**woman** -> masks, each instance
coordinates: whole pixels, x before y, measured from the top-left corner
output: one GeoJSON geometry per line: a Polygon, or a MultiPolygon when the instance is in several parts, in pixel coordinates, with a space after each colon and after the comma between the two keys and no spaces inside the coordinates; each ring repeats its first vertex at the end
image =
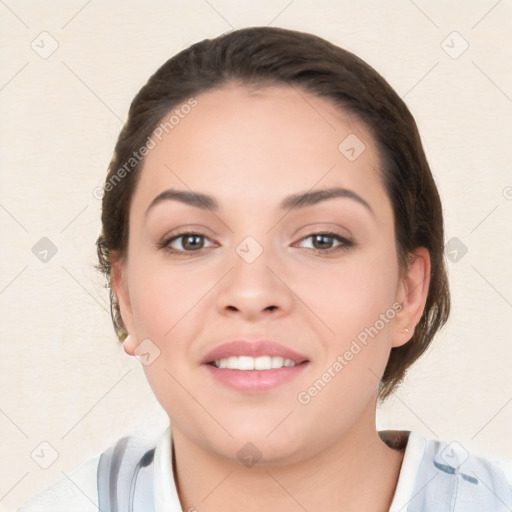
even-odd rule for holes
{"type": "Polygon", "coordinates": [[[137,94],[117,143],[104,188],[101,235],[98,240],[99,268],[107,277],[111,292],[113,323],[126,352],[141,359],[150,386],[169,417],[170,426],[151,447],[127,437],[29,501],[21,510],[149,510],[164,511],[307,510],[382,511],[505,510],[512,505],[511,468],[505,463],[471,455],[459,444],[426,439],[414,432],[375,430],[376,403],[392,394],[413,362],[422,355],[449,315],[449,293],[443,257],[443,222],[441,205],[415,123],[407,107],[381,76],[356,56],[313,35],[278,28],[258,27],[238,30],[193,45],[167,61],[137,94]]]}

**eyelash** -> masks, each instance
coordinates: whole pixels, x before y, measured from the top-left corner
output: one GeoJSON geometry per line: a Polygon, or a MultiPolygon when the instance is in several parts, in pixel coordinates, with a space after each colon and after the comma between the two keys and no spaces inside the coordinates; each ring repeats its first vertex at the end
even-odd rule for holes
{"type": "MultiPolygon", "coordinates": [[[[340,245],[326,249],[307,248],[312,251],[316,254],[323,255],[329,255],[335,252],[342,251],[346,251],[354,245],[351,241],[335,232],[329,231],[319,231],[308,235],[299,240],[300,242],[316,236],[326,236],[334,239],[340,243],[340,245]]],[[[185,231],[178,232],[169,237],[165,238],[158,244],[158,248],[166,250],[169,254],[177,254],[189,256],[202,252],[205,247],[191,251],[171,249],[168,245],[174,241],[187,236],[197,236],[209,239],[206,235],[200,232],[183,230],[185,231]]]]}

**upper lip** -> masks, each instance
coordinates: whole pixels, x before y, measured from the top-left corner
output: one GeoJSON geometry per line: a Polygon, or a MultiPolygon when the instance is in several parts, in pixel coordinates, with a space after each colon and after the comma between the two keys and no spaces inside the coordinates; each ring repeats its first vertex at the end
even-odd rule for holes
{"type": "Polygon", "coordinates": [[[220,345],[208,352],[201,362],[203,365],[214,361],[231,357],[249,356],[254,358],[262,356],[279,356],[285,359],[289,359],[298,364],[308,360],[308,358],[298,353],[293,350],[274,341],[268,340],[249,341],[240,339],[231,341],[220,345]]]}

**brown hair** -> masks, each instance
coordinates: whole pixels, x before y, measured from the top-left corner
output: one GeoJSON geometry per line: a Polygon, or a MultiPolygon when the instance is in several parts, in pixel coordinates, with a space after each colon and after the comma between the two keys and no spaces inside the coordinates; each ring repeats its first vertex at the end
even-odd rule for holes
{"type": "Polygon", "coordinates": [[[429,250],[431,261],[431,280],[425,309],[410,342],[392,350],[380,384],[379,395],[381,401],[391,394],[404,377],[409,366],[421,356],[428,347],[434,335],[446,323],[450,308],[450,298],[443,251],[444,247],[443,219],[440,198],[424,152],[416,124],[406,105],[392,88],[373,68],[353,54],[315,35],[274,27],[252,27],[231,31],[213,39],[206,39],[192,45],[171,58],[154,73],[132,101],[127,120],[119,136],[107,175],[102,204],[102,232],[97,241],[99,264],[97,268],[105,274],[110,294],[112,319],[118,338],[122,341],[126,335],[117,300],[111,289],[111,251],[115,251],[122,260],[126,255],[129,229],[129,210],[142,162],[141,151],[152,132],[173,108],[201,93],[232,84],[248,86],[287,85],[329,100],[341,109],[355,115],[372,133],[378,148],[384,185],[393,207],[397,250],[401,270],[407,269],[408,254],[421,246],[429,250]]]}

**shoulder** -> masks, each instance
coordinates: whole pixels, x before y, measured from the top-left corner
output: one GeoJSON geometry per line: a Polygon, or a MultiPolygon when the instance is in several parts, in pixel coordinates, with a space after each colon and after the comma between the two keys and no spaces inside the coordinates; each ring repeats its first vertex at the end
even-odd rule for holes
{"type": "Polygon", "coordinates": [[[460,443],[456,441],[448,442],[441,440],[426,438],[417,433],[410,432],[398,481],[395,505],[408,503],[407,512],[422,512],[426,510],[459,510],[467,512],[475,512],[483,510],[490,512],[498,512],[509,510],[512,505],[512,461],[489,457],[469,451],[460,443]]]}
{"type": "Polygon", "coordinates": [[[98,455],[88,460],[77,467],[69,473],[63,476],[33,496],[19,507],[16,512],[73,512],[74,510],[82,512],[97,512],[97,470],[98,464],[101,454],[98,455]]]}
{"type": "Polygon", "coordinates": [[[154,510],[153,498],[155,493],[157,510],[167,510],[171,507],[180,507],[175,485],[169,485],[169,481],[174,484],[171,458],[172,450],[170,438],[170,425],[156,436],[138,432],[118,439],[104,450],[32,497],[18,508],[16,512],[98,512],[98,510],[109,510],[115,499],[119,510],[129,510],[131,505],[142,505],[144,510],[154,510]],[[153,492],[153,477],[155,487],[153,492]]]}
{"type": "Polygon", "coordinates": [[[154,439],[141,432],[132,432],[131,434],[118,439],[111,443],[105,449],[60,478],[33,496],[18,508],[16,512],[72,512],[76,511],[85,512],[98,512],[100,505],[100,500],[104,503],[110,493],[110,487],[119,481],[124,489],[130,479],[138,461],[146,452],[154,447],[154,439]]]}

